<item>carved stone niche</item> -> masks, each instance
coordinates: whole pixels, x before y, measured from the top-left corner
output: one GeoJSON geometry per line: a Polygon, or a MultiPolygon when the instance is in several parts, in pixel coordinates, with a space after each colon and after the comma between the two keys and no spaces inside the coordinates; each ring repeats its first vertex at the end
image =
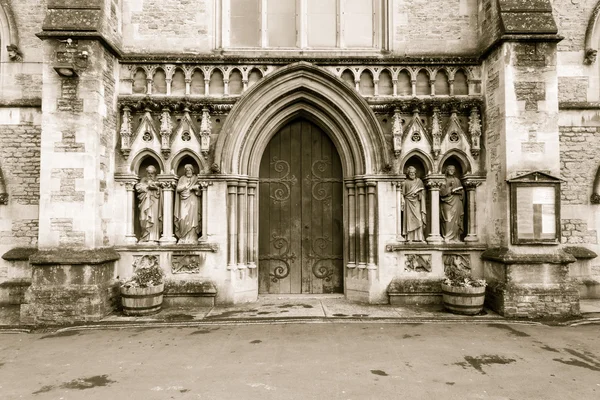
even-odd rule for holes
{"type": "Polygon", "coordinates": [[[432,272],[431,261],[432,257],[431,254],[406,254],[405,259],[405,271],[416,272],[432,272]]]}

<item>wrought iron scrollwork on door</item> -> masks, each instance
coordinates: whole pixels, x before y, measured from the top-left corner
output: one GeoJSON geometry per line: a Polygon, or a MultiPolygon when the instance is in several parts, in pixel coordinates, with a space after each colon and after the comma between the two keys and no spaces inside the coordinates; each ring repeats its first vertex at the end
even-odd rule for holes
{"type": "Polygon", "coordinates": [[[326,205],[330,204],[332,195],[330,189],[325,186],[319,186],[328,183],[341,183],[343,180],[332,178],[325,178],[321,176],[331,165],[331,162],[328,157],[325,157],[321,160],[317,160],[312,163],[311,170],[311,174],[307,175],[305,179],[308,182],[312,183],[311,190],[312,197],[316,200],[323,201],[326,205]]]}
{"type": "Polygon", "coordinates": [[[284,202],[290,198],[292,186],[296,185],[297,179],[295,175],[290,175],[290,166],[287,161],[281,160],[277,157],[273,157],[272,161],[270,164],[276,172],[281,173],[285,171],[284,176],[277,178],[261,178],[259,182],[278,184],[283,186],[276,189],[270,197],[275,204],[284,202]]]}
{"type": "Polygon", "coordinates": [[[331,281],[335,269],[333,265],[333,261],[339,260],[343,259],[342,255],[327,255],[322,253],[329,245],[332,241],[326,234],[325,236],[316,238],[311,244],[311,250],[309,253],[308,257],[311,263],[311,269],[316,278],[323,279],[327,282],[331,281]],[[323,264],[328,261],[330,261],[328,265],[323,264]]]}
{"type": "Polygon", "coordinates": [[[282,279],[286,278],[290,272],[290,263],[294,263],[297,256],[294,252],[290,253],[290,243],[286,238],[273,234],[271,243],[274,249],[276,249],[279,254],[271,254],[259,257],[260,260],[281,262],[284,265],[278,265],[270,272],[271,280],[275,283],[282,279]]]}

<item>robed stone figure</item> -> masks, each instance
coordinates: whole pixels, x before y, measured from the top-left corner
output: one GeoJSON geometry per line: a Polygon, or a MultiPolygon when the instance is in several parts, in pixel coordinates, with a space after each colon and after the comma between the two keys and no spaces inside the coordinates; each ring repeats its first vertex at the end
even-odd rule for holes
{"type": "Polygon", "coordinates": [[[426,224],[426,203],[424,187],[422,180],[416,176],[416,168],[411,166],[407,170],[407,178],[402,185],[402,191],[404,198],[403,213],[404,211],[403,228],[403,233],[407,241],[424,241],[424,228],[426,224]]]}
{"type": "Polygon", "coordinates": [[[446,175],[445,181],[440,189],[441,219],[441,232],[446,242],[455,242],[459,241],[463,230],[463,220],[464,214],[463,201],[464,193],[461,181],[456,176],[456,167],[450,164],[446,169],[445,175],[446,175]]]}
{"type": "Polygon", "coordinates": [[[196,244],[201,230],[200,219],[200,203],[199,198],[201,191],[198,181],[198,177],[194,173],[194,167],[190,164],[184,165],[185,174],[180,177],[176,188],[175,199],[175,208],[174,215],[175,235],[179,238],[178,243],[183,244],[196,244]]]}
{"type": "Polygon", "coordinates": [[[139,204],[139,219],[141,230],[141,237],[139,242],[154,242],[160,240],[160,221],[162,220],[161,193],[159,183],[156,178],[156,169],[153,165],[146,168],[146,177],[142,178],[140,182],[135,185],[139,204]]]}

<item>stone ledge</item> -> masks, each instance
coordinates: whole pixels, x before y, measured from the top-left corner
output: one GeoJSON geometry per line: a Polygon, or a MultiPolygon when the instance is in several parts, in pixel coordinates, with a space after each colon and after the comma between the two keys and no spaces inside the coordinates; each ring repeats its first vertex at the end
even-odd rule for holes
{"type": "Polygon", "coordinates": [[[559,103],[559,110],[567,110],[571,109],[576,110],[596,110],[600,109],[600,102],[595,102],[579,101],[581,102],[573,101],[563,101],[559,103]]]}
{"type": "Polygon", "coordinates": [[[136,253],[149,251],[154,252],[170,252],[188,254],[186,253],[203,252],[219,252],[219,247],[218,243],[203,242],[196,245],[193,244],[189,245],[181,245],[177,244],[173,245],[139,245],[116,246],[114,250],[121,252],[136,252],[136,253]]]}
{"type": "Polygon", "coordinates": [[[0,283],[0,288],[13,288],[28,287],[32,285],[31,279],[25,278],[18,278],[20,279],[15,279],[7,281],[0,283]]]}
{"type": "Polygon", "coordinates": [[[29,259],[31,264],[40,265],[89,265],[102,264],[120,259],[120,254],[113,248],[90,249],[70,248],[58,248],[56,249],[41,250],[31,255],[29,259]]]}
{"type": "Polygon", "coordinates": [[[391,305],[404,305],[427,304],[441,304],[442,296],[441,284],[443,280],[441,277],[437,278],[426,278],[420,279],[411,277],[406,279],[399,277],[395,277],[389,285],[387,291],[391,305]]]}
{"type": "Polygon", "coordinates": [[[593,259],[597,257],[598,255],[594,252],[593,251],[581,246],[569,246],[567,247],[563,247],[562,249],[564,252],[573,256],[578,260],[585,259],[593,259]]]}
{"type": "Polygon", "coordinates": [[[485,261],[492,261],[504,264],[566,264],[575,262],[576,258],[572,255],[560,250],[556,253],[552,254],[543,253],[539,254],[517,254],[507,248],[492,248],[483,252],[481,258],[485,261]]]}
{"type": "Polygon", "coordinates": [[[26,99],[4,100],[0,100],[0,108],[26,108],[24,107],[31,108],[41,108],[42,104],[41,98],[29,98],[31,99],[26,99]]]}
{"type": "Polygon", "coordinates": [[[28,261],[31,255],[35,254],[39,250],[34,247],[17,247],[8,251],[2,255],[2,259],[9,261],[28,261]]]}
{"type": "Polygon", "coordinates": [[[172,280],[165,280],[165,286],[164,295],[168,297],[182,296],[189,297],[214,297],[217,293],[216,287],[212,281],[208,281],[188,280],[184,281],[172,280]]]}
{"type": "Polygon", "coordinates": [[[462,243],[448,244],[444,243],[440,244],[416,243],[391,243],[386,245],[386,251],[389,252],[409,250],[430,251],[485,251],[488,247],[485,245],[475,245],[471,243],[462,243]]]}

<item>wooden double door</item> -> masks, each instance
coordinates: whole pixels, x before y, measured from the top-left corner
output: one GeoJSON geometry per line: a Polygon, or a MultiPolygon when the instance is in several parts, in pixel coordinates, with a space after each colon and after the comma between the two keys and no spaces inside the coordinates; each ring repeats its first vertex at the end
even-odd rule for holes
{"type": "Polygon", "coordinates": [[[259,293],[343,293],[343,182],[340,158],[331,140],[319,127],[304,119],[298,119],[283,127],[272,139],[267,147],[261,160],[259,182],[259,293]]]}

